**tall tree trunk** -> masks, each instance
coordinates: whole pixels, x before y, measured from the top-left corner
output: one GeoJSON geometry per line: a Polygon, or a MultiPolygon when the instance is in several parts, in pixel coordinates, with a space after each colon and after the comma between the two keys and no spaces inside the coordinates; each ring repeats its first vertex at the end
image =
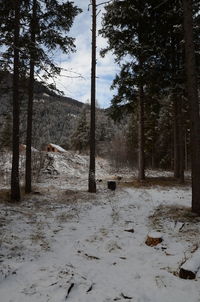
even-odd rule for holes
{"type": "Polygon", "coordinates": [[[144,143],[144,94],[143,85],[141,84],[139,88],[139,116],[138,135],[138,180],[141,181],[145,179],[145,162],[144,143]]]}
{"type": "Polygon", "coordinates": [[[13,84],[13,125],[12,148],[13,155],[12,159],[11,183],[11,201],[20,201],[21,196],[20,195],[20,191],[19,168],[19,43],[20,21],[20,0],[15,0],[15,20],[14,27],[15,25],[14,32],[14,61],[13,84]]]}
{"type": "Polygon", "coordinates": [[[28,98],[28,102],[27,123],[26,144],[26,156],[25,177],[25,192],[29,194],[32,190],[32,154],[31,150],[32,144],[32,126],[33,108],[34,86],[34,79],[35,57],[35,40],[36,32],[35,34],[36,29],[37,5],[37,0],[33,0],[32,14],[32,18],[30,24],[31,39],[30,52],[30,72],[29,79],[28,98]]]}
{"type": "Polygon", "coordinates": [[[184,18],[185,47],[185,66],[187,78],[187,93],[190,106],[190,115],[191,149],[191,156],[192,184],[192,211],[200,215],[200,161],[200,127],[199,104],[198,100],[197,77],[196,68],[195,53],[193,37],[193,27],[192,4],[192,0],[183,0],[184,18]]]}
{"type": "Polygon", "coordinates": [[[184,136],[183,121],[182,104],[182,97],[179,98],[178,107],[178,118],[179,136],[179,181],[182,185],[184,182],[184,165],[185,167],[184,158],[184,136]]]}
{"type": "Polygon", "coordinates": [[[96,189],[95,170],[95,140],[95,109],[96,89],[96,0],[92,0],[92,53],[91,74],[91,106],[90,137],[90,155],[89,170],[88,191],[92,193],[96,193],[96,189]]]}
{"type": "Polygon", "coordinates": [[[184,148],[185,152],[184,150],[185,162],[185,169],[187,172],[188,168],[188,151],[187,136],[187,129],[185,129],[184,138],[184,148]]]}
{"type": "Polygon", "coordinates": [[[177,180],[180,176],[180,152],[179,135],[179,131],[178,114],[178,104],[177,97],[175,96],[173,96],[173,100],[174,114],[174,178],[177,178],[177,180]]]}

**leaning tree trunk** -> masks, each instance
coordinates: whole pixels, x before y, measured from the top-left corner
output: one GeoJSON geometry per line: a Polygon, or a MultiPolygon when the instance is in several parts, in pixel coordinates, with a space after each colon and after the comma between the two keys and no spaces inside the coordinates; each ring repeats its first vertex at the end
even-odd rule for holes
{"type": "Polygon", "coordinates": [[[28,98],[28,102],[27,123],[26,144],[26,156],[25,177],[25,192],[29,194],[32,190],[32,154],[31,150],[32,144],[32,126],[33,108],[34,86],[34,79],[35,57],[35,38],[36,22],[37,4],[37,0],[33,0],[32,17],[30,25],[31,38],[30,53],[30,72],[29,79],[28,98]]]}
{"type": "Polygon", "coordinates": [[[96,0],[92,0],[92,51],[91,82],[91,106],[90,137],[90,155],[89,170],[88,191],[92,193],[96,193],[96,189],[95,170],[95,119],[95,108],[96,88],[96,0]]]}
{"type": "Polygon", "coordinates": [[[144,143],[144,94],[143,85],[141,84],[139,88],[139,113],[138,138],[138,180],[141,181],[145,179],[145,162],[144,143]]]}
{"type": "Polygon", "coordinates": [[[191,159],[192,181],[192,211],[200,215],[200,184],[199,186],[200,178],[200,127],[199,104],[198,100],[197,77],[196,68],[195,53],[193,37],[193,27],[192,4],[192,0],[183,0],[184,18],[185,47],[185,66],[187,78],[187,90],[188,98],[190,106],[190,121],[191,143],[191,159]]]}
{"type": "Polygon", "coordinates": [[[12,148],[13,156],[12,159],[11,183],[11,201],[20,201],[20,191],[19,168],[19,44],[20,22],[20,0],[15,0],[15,20],[14,27],[15,25],[14,32],[14,61],[13,84],[13,125],[12,148]]]}

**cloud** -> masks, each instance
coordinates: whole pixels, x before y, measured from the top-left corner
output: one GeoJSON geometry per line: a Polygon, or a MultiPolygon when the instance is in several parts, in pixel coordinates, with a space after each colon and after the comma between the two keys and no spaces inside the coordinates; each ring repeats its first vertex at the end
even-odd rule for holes
{"type": "MultiPolygon", "coordinates": [[[[70,35],[76,38],[76,52],[68,56],[61,54],[62,53],[57,54],[56,59],[60,67],[67,71],[63,71],[60,78],[59,76],[56,81],[57,85],[60,90],[64,91],[65,95],[83,102],[86,102],[90,97],[91,57],[91,7],[89,12],[88,7],[89,1],[78,0],[74,0],[75,5],[82,8],[83,12],[78,16],[76,18],[72,29],[70,35]],[[70,75],[77,77],[76,73],[80,74],[82,78],[69,78],[70,75]]],[[[97,84],[96,97],[101,107],[108,107],[114,91],[110,91],[110,87],[117,71],[117,67],[111,53],[104,58],[101,58],[99,54],[100,49],[106,46],[106,40],[98,36],[97,39],[97,84]]],[[[98,16],[98,29],[100,29],[102,10],[98,16]]]]}

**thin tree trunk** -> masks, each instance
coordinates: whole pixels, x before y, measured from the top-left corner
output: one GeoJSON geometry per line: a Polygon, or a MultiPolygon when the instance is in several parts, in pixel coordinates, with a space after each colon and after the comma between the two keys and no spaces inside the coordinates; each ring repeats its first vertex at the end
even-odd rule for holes
{"type": "Polygon", "coordinates": [[[30,70],[29,81],[28,98],[28,102],[27,123],[26,144],[26,157],[25,178],[25,192],[29,194],[32,190],[32,154],[31,150],[32,144],[32,126],[33,108],[34,86],[34,79],[35,57],[35,38],[36,22],[37,4],[37,0],[33,0],[32,15],[32,19],[30,25],[31,38],[30,55],[30,70]]]}
{"type": "Polygon", "coordinates": [[[192,0],[183,0],[184,18],[185,47],[185,66],[187,78],[187,93],[190,106],[190,115],[191,149],[191,156],[192,184],[192,211],[200,215],[200,127],[199,104],[198,100],[197,77],[196,69],[195,52],[193,38],[193,27],[192,4],[192,0]]]}
{"type": "Polygon", "coordinates": [[[182,98],[180,97],[178,104],[178,118],[179,136],[179,181],[182,185],[184,182],[184,139],[183,122],[182,105],[182,98]]]}
{"type": "Polygon", "coordinates": [[[185,152],[184,151],[185,156],[185,169],[187,172],[188,168],[188,154],[187,139],[187,129],[185,129],[185,135],[184,140],[185,148],[184,146],[185,152]]]}
{"type": "Polygon", "coordinates": [[[92,193],[96,193],[96,189],[95,170],[95,140],[95,109],[96,89],[96,0],[92,0],[92,51],[91,82],[91,106],[90,137],[90,155],[89,170],[88,191],[92,193]]]}
{"type": "Polygon", "coordinates": [[[178,114],[178,104],[176,96],[173,96],[173,100],[174,114],[174,178],[177,178],[177,180],[180,176],[180,159],[179,161],[180,156],[180,152],[179,135],[179,131],[178,114]]]}
{"type": "Polygon", "coordinates": [[[11,183],[11,201],[20,201],[21,195],[20,197],[20,192],[19,169],[19,43],[20,21],[20,2],[19,0],[15,0],[15,17],[14,40],[14,62],[13,85],[13,125],[12,148],[13,155],[12,160],[11,183]]]}
{"type": "Polygon", "coordinates": [[[138,180],[141,181],[145,179],[145,163],[144,144],[144,96],[143,85],[141,84],[139,88],[139,116],[138,135],[138,180]]]}

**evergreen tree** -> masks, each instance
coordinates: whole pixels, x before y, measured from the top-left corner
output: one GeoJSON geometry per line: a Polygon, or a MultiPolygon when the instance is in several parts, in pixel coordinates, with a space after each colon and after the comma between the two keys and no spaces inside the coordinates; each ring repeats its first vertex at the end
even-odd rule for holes
{"type": "MultiPolygon", "coordinates": [[[[29,81],[28,98],[27,127],[27,135],[26,139],[27,143],[26,156],[25,191],[30,194],[31,190],[31,155],[32,133],[33,100],[34,82],[34,74],[37,67],[41,68],[41,62],[43,65],[45,60],[54,72],[60,72],[53,63],[48,57],[45,53],[44,47],[50,51],[51,51],[58,47],[65,53],[73,52],[75,47],[74,43],[74,39],[67,35],[73,23],[74,17],[81,11],[75,6],[73,6],[72,2],[60,3],[56,0],[52,0],[44,3],[43,5],[37,0],[33,0],[29,2],[32,4],[32,13],[30,17],[30,29],[28,33],[29,42],[28,47],[29,51],[30,69],[29,81]]],[[[49,71],[47,71],[47,78],[49,75],[49,71]]]]}
{"type": "Polygon", "coordinates": [[[96,107],[95,109],[96,97],[96,25],[97,9],[96,4],[96,0],[92,0],[92,45],[91,76],[91,104],[90,111],[91,109],[90,128],[90,155],[89,168],[88,187],[88,191],[92,193],[96,193],[96,185],[95,172],[96,174],[95,167],[95,156],[96,152],[95,131],[95,127],[96,129],[95,120],[95,113],[96,107]]]}
{"type": "Polygon", "coordinates": [[[151,64],[153,53],[149,43],[152,38],[152,31],[153,33],[151,18],[151,1],[144,1],[146,2],[136,1],[133,2],[128,0],[122,1],[117,1],[115,0],[107,5],[103,20],[101,34],[108,39],[108,47],[102,51],[102,55],[104,55],[109,51],[113,52],[118,63],[126,61],[122,66],[121,73],[115,80],[114,85],[119,85],[121,89],[120,94],[113,101],[114,105],[122,103],[121,96],[125,99],[126,103],[134,102],[138,102],[138,179],[142,181],[145,177],[145,169],[144,146],[145,141],[144,130],[144,105],[146,96],[145,87],[147,84],[147,67],[151,64]],[[122,80],[125,73],[126,79],[122,80]]]}
{"type": "Polygon", "coordinates": [[[191,140],[192,158],[192,211],[200,215],[200,188],[199,184],[200,174],[200,135],[199,137],[200,129],[199,101],[198,96],[197,76],[196,63],[195,52],[193,28],[192,0],[183,0],[184,18],[185,45],[185,69],[187,76],[187,94],[190,105],[191,140]]]}
{"type": "Polygon", "coordinates": [[[19,46],[20,26],[20,0],[16,0],[14,4],[14,35],[13,46],[14,50],[13,77],[13,128],[12,149],[13,155],[12,160],[11,183],[11,201],[20,201],[20,191],[19,168],[19,114],[19,60],[19,52],[20,44],[19,46]]]}
{"type": "Polygon", "coordinates": [[[89,120],[86,107],[84,107],[83,110],[78,118],[77,123],[77,124],[74,131],[71,136],[70,141],[71,139],[71,148],[72,148],[79,151],[79,152],[83,152],[88,151],[89,147],[90,140],[89,139],[90,131],[89,120]]]}
{"type": "MultiPolygon", "coordinates": [[[[60,70],[49,57],[48,52],[55,50],[58,46],[65,53],[73,52],[75,47],[74,43],[74,39],[70,37],[66,34],[70,29],[73,23],[74,17],[81,11],[69,1],[60,4],[58,0],[52,0],[48,1],[44,0],[29,0],[19,1],[20,8],[18,11],[18,35],[16,35],[16,10],[13,5],[14,1],[10,0],[0,8],[0,16],[2,16],[1,24],[2,32],[0,36],[0,45],[4,45],[5,50],[2,56],[2,63],[7,69],[12,68],[13,61],[12,59],[14,56],[14,77],[15,81],[13,86],[15,102],[13,102],[13,131],[17,133],[19,126],[19,117],[14,117],[14,112],[19,115],[19,77],[29,77],[28,99],[27,130],[27,140],[26,181],[25,188],[26,192],[31,192],[31,151],[32,129],[33,92],[34,86],[34,75],[36,71],[39,72],[44,71],[45,78],[52,76],[52,74],[59,73],[60,70]],[[17,44],[17,49],[15,43],[13,48],[13,38],[17,44]],[[26,67],[30,65],[30,70],[26,67]],[[17,78],[15,76],[17,70],[17,78]]],[[[17,167],[16,160],[17,152],[13,157],[14,171],[17,167]]],[[[14,134],[13,138],[17,136],[19,143],[19,134],[14,134]]],[[[15,139],[15,146],[18,141],[15,139]]]]}

